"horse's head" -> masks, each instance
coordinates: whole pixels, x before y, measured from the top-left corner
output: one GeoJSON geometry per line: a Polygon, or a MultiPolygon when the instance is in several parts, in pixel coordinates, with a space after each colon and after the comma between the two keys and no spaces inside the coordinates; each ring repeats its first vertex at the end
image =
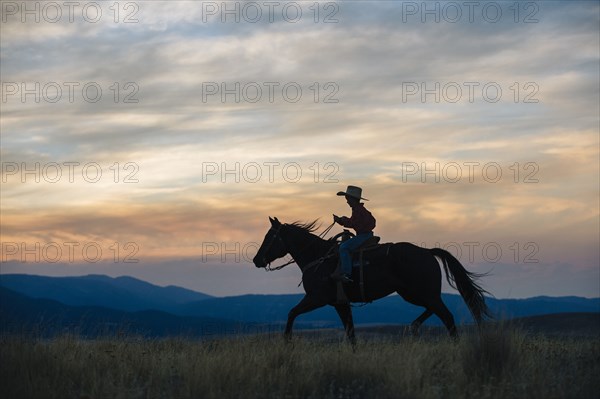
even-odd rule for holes
{"type": "Polygon", "coordinates": [[[256,267],[260,268],[264,268],[273,261],[286,255],[288,251],[281,237],[281,231],[283,224],[276,218],[268,217],[271,223],[271,227],[266,234],[264,239],[253,261],[256,267]]]}

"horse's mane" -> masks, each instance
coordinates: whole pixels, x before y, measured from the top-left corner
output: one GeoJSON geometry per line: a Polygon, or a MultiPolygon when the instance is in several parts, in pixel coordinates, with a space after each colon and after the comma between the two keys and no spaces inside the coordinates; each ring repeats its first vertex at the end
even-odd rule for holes
{"type": "Polygon", "coordinates": [[[303,230],[304,230],[309,233],[312,233],[319,229],[321,225],[322,224],[318,223],[318,219],[316,219],[311,222],[305,222],[295,221],[289,224],[289,225],[294,226],[303,230]]]}

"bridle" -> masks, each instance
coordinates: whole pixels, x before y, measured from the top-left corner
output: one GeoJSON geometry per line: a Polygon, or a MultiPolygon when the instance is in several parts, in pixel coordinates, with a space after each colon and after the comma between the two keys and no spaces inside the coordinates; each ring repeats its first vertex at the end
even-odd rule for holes
{"type": "MultiPolygon", "coordinates": [[[[280,224],[275,231],[268,244],[263,251],[267,253],[270,248],[274,243],[277,238],[281,243],[285,245],[280,235],[279,236],[280,231],[284,224],[280,224]]],[[[263,261],[266,265],[265,267],[265,271],[274,271],[279,270],[290,264],[295,263],[295,261],[293,258],[285,264],[275,267],[270,267],[270,262],[267,261],[265,256],[263,256],[263,261]]],[[[270,230],[274,230],[272,226],[270,230]]]]}

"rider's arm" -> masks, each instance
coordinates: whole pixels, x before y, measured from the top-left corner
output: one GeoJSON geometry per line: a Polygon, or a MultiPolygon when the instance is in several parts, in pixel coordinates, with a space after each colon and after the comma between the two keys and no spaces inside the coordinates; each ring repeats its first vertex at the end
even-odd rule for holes
{"type": "Polygon", "coordinates": [[[351,219],[345,216],[343,216],[338,218],[338,223],[343,226],[346,227],[353,228],[351,219]]]}

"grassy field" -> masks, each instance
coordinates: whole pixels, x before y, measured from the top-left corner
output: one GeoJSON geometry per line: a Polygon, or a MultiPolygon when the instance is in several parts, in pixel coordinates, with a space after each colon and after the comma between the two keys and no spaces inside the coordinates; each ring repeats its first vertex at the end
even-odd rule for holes
{"type": "Polygon", "coordinates": [[[528,334],[507,325],[484,329],[481,335],[465,334],[455,341],[444,336],[419,338],[382,336],[377,339],[360,340],[356,352],[336,333],[296,337],[290,345],[277,336],[260,335],[202,341],[182,339],[143,340],[130,337],[83,340],[70,335],[48,340],[6,336],[0,339],[0,392],[3,398],[307,398],[598,398],[600,394],[600,342],[598,338],[562,338],[528,334]]]}

